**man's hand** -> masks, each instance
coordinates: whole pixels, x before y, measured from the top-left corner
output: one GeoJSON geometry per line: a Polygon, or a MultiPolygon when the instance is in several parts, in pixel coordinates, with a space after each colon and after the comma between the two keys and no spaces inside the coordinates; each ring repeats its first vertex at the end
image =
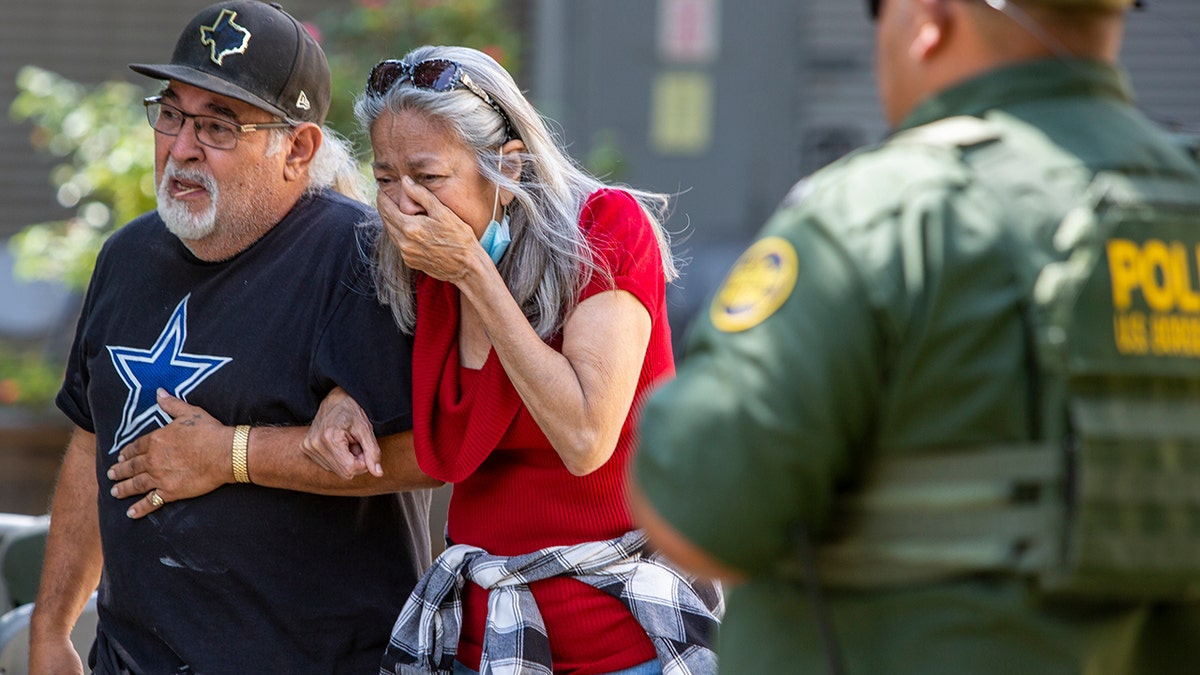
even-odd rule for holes
{"type": "Polygon", "coordinates": [[[158,405],[174,420],[166,426],[138,438],[120,451],[117,463],[108,470],[108,477],[116,482],[110,494],[118,498],[146,495],[127,510],[128,517],[140,518],[170,502],[204,495],[233,480],[231,458],[233,429],[223,425],[202,409],[170,396],[161,388],[158,392],[158,405]],[[157,506],[153,503],[155,495],[163,501],[157,506]],[[224,452],[214,452],[214,448],[225,448],[224,452]]]}
{"type": "Polygon", "coordinates": [[[347,480],[367,472],[377,477],[382,477],[381,450],[375,437],[373,428],[363,409],[342,388],[338,387],[329,393],[323,401],[301,446],[302,451],[315,463],[347,480]]]}
{"type": "Polygon", "coordinates": [[[41,637],[30,642],[29,672],[32,675],[83,675],[85,671],[80,657],[71,641],[69,634],[41,637]]]}

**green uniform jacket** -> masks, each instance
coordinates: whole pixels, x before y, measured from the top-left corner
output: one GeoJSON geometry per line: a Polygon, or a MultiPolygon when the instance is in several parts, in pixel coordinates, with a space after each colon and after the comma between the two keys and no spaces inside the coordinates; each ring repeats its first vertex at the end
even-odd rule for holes
{"type": "MultiPolygon", "coordinates": [[[[818,542],[828,533],[831,507],[873,456],[907,456],[935,448],[1034,440],[1038,435],[1030,341],[1020,313],[1030,291],[1013,269],[1052,257],[1051,235],[1098,170],[1172,173],[1200,183],[1195,162],[1133,108],[1120,72],[1097,62],[1049,60],[1007,67],[963,83],[922,104],[891,140],[843,159],[797,185],[694,327],[676,378],[651,397],[644,412],[635,478],[665,519],[711,555],[749,574],[751,581],[732,590],[719,644],[722,673],[825,673],[823,646],[803,586],[788,571],[796,561],[789,528],[803,522],[818,542]],[[961,148],[982,140],[944,129],[938,142],[912,142],[928,123],[956,116],[984,118],[1000,140],[989,140],[995,162],[963,163],[961,148]]],[[[1004,574],[872,591],[823,589],[849,675],[956,673],[1194,674],[1200,671],[1200,605],[1073,604],[1040,599],[1025,580],[1004,574]]]]}

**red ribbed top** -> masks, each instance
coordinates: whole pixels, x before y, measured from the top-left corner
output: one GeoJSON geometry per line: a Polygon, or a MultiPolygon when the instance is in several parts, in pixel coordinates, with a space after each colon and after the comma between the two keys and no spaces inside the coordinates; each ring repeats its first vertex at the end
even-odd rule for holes
{"type": "MultiPolygon", "coordinates": [[[[624,191],[603,189],[589,197],[579,223],[618,288],[634,294],[650,312],[652,331],[632,411],[625,423],[614,454],[606,464],[588,476],[572,477],[521,401],[493,351],[479,372],[459,367],[457,344],[459,296],[455,286],[425,277],[418,280],[418,319],[414,349],[414,432],[418,462],[429,475],[455,484],[448,513],[448,534],[453,542],[477,546],[497,555],[517,555],[556,545],[568,545],[617,537],[635,527],[625,505],[623,473],[635,445],[636,418],[643,401],[655,383],[674,374],[661,257],[652,230],[635,200],[624,191]]],[[[656,658],[646,634],[618,600],[573,579],[553,579],[531,585],[549,632],[556,673],[587,675],[623,669],[656,658]]],[[[486,590],[469,583],[464,593],[464,622],[458,657],[464,664],[478,670],[486,610],[486,590]]],[[[581,300],[612,288],[599,276],[581,295],[581,300]]],[[[549,344],[561,350],[561,335],[549,344]]]]}

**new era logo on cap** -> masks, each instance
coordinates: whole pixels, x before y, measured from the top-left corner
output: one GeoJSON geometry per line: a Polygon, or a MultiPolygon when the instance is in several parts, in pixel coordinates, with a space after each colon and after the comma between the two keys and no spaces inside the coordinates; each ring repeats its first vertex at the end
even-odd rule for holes
{"type": "Polygon", "coordinates": [[[238,13],[224,8],[213,25],[200,27],[200,40],[203,45],[209,47],[211,60],[218,65],[222,65],[225,57],[232,54],[244,54],[249,44],[252,34],[246,29],[234,22],[238,13]]]}

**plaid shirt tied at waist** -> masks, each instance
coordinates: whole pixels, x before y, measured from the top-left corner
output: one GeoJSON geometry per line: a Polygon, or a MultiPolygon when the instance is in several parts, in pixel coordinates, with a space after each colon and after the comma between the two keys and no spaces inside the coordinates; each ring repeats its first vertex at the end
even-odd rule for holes
{"type": "Polygon", "coordinates": [[[477,547],[457,544],[446,549],[416,586],[393,627],[389,645],[384,654],[381,673],[398,675],[451,674],[461,629],[461,591],[467,579],[490,590],[480,675],[552,675],[551,651],[543,620],[528,584],[561,575],[574,578],[618,598],[641,624],[652,642],[665,675],[710,675],[716,673],[715,638],[724,603],[718,583],[696,581],[668,565],[657,553],[645,553],[646,535],[637,529],[617,539],[549,548],[514,557],[494,556],[477,547]]]}

